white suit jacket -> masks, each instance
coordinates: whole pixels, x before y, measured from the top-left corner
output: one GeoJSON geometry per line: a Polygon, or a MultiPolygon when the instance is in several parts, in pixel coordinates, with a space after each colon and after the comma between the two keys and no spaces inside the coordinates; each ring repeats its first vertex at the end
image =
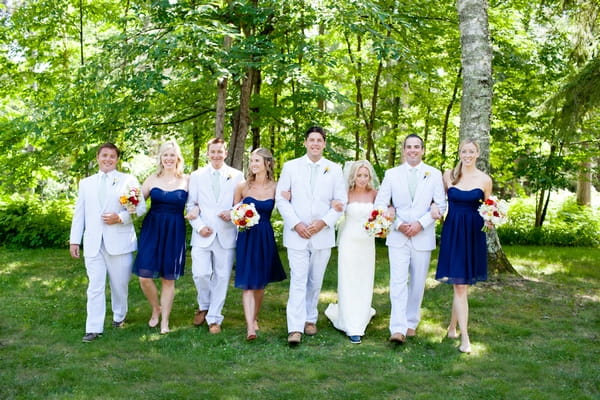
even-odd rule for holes
{"type": "Polygon", "coordinates": [[[335,211],[331,206],[331,201],[335,199],[347,204],[347,192],[344,181],[341,167],[337,164],[323,158],[319,162],[319,171],[317,172],[314,190],[311,191],[309,159],[305,156],[286,162],[283,166],[276,193],[276,201],[277,207],[284,220],[283,243],[285,247],[300,250],[306,249],[310,242],[314,249],[322,249],[335,247],[335,223],[343,213],[335,211]],[[304,239],[294,231],[294,226],[301,222],[308,224],[317,219],[323,220],[328,225],[310,239],[304,239]],[[281,197],[281,192],[291,190],[291,202],[281,197]]]}
{"type": "MultiPolygon", "coordinates": [[[[119,197],[131,187],[142,188],[134,176],[116,171],[110,171],[108,178],[108,187],[104,204],[100,204],[98,193],[101,173],[85,178],[79,183],[79,192],[74,211],[70,234],[70,244],[81,244],[83,239],[83,249],[86,256],[92,257],[97,255],[103,239],[107,252],[112,255],[126,254],[137,250],[137,239],[131,216],[124,206],[120,204],[119,197]],[[117,213],[121,219],[122,223],[107,225],[102,222],[101,215],[108,212],[117,213]]],[[[146,210],[146,205],[140,190],[141,201],[136,208],[136,215],[143,215],[146,210]]]]}
{"type": "Polygon", "coordinates": [[[408,177],[410,165],[405,163],[397,167],[387,170],[375,201],[375,207],[387,208],[390,203],[394,206],[396,213],[395,229],[390,232],[386,240],[387,246],[401,246],[411,239],[415,249],[423,251],[434,249],[436,244],[435,237],[435,221],[430,214],[430,206],[433,201],[440,209],[441,214],[446,210],[446,200],[441,171],[421,162],[417,167],[417,185],[415,191],[414,199],[411,201],[409,190],[408,177]],[[412,239],[408,237],[396,229],[400,224],[418,221],[424,229],[412,239]]]}
{"type": "Polygon", "coordinates": [[[237,230],[233,223],[224,221],[217,215],[225,210],[232,209],[235,188],[238,183],[243,180],[243,176],[242,172],[227,165],[223,165],[220,170],[220,183],[219,198],[215,199],[212,187],[212,179],[211,174],[214,169],[209,165],[206,166],[193,172],[190,177],[189,186],[189,192],[187,205],[188,209],[194,205],[198,205],[200,209],[200,214],[198,218],[190,221],[193,231],[191,241],[191,245],[206,248],[217,238],[221,246],[224,248],[230,249],[235,247],[237,230]],[[198,232],[205,226],[212,227],[213,233],[207,237],[202,237],[198,232]]]}

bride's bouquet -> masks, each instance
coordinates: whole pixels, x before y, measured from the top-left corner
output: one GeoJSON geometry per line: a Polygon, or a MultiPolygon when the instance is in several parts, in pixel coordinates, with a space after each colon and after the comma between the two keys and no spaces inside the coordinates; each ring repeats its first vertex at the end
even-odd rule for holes
{"type": "Polygon", "coordinates": [[[385,215],[385,210],[378,208],[373,210],[364,225],[366,231],[368,235],[372,237],[385,238],[389,232],[393,222],[394,221],[385,215]]]}
{"type": "Polygon", "coordinates": [[[128,186],[123,194],[119,197],[120,204],[124,206],[130,214],[135,213],[137,205],[138,205],[141,199],[140,188],[136,187],[128,186]]]}
{"type": "MultiPolygon", "coordinates": [[[[478,211],[484,222],[489,222],[495,226],[499,226],[506,222],[507,218],[508,208],[508,203],[504,200],[500,200],[495,196],[491,196],[487,199],[479,206],[478,211]]],[[[487,232],[490,231],[488,227],[485,223],[481,231],[487,232]]]]}
{"type": "Polygon", "coordinates": [[[230,213],[231,218],[231,222],[237,227],[238,231],[243,231],[252,227],[258,223],[260,219],[260,216],[257,211],[255,207],[254,203],[247,204],[245,203],[240,203],[233,207],[230,213]]]}

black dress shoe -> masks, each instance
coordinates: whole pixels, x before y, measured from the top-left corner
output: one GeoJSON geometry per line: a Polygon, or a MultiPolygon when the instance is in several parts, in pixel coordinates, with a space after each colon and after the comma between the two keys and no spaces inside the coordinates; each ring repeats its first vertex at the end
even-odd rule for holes
{"type": "Polygon", "coordinates": [[[123,321],[114,321],[112,322],[112,326],[115,328],[120,328],[124,326],[125,322],[125,320],[121,320],[123,321]]]}
{"type": "Polygon", "coordinates": [[[82,342],[87,343],[91,342],[95,340],[101,336],[101,333],[87,333],[83,336],[82,341],[82,342]]]}

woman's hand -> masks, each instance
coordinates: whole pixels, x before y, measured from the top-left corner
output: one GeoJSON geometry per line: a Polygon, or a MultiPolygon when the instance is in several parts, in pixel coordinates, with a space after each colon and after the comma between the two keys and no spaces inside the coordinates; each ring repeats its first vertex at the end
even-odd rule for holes
{"type": "Polygon", "coordinates": [[[186,219],[189,220],[193,220],[197,218],[200,214],[200,209],[197,205],[188,210],[188,211],[185,216],[186,219]]]}
{"type": "Polygon", "coordinates": [[[338,212],[342,212],[344,209],[344,203],[339,200],[334,199],[334,200],[331,201],[331,208],[338,212]]]}
{"type": "Polygon", "coordinates": [[[285,190],[287,191],[281,191],[280,193],[282,197],[288,201],[291,201],[291,191],[289,190],[285,190]]]}

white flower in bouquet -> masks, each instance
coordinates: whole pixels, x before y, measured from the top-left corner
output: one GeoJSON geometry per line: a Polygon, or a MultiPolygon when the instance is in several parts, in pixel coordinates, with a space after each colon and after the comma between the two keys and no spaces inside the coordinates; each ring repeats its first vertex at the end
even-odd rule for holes
{"type": "Polygon", "coordinates": [[[364,226],[366,231],[369,236],[374,237],[385,238],[389,232],[390,228],[392,225],[393,221],[385,215],[385,211],[382,209],[374,209],[371,213],[364,226]]]}
{"type": "MultiPolygon", "coordinates": [[[[484,220],[484,222],[489,222],[495,227],[501,225],[505,223],[507,219],[508,207],[508,203],[504,200],[500,200],[495,196],[491,196],[483,202],[478,209],[479,214],[484,220]]],[[[489,230],[488,226],[484,224],[483,231],[486,232],[489,230]]]]}
{"type": "Polygon", "coordinates": [[[260,216],[257,211],[255,207],[254,203],[247,204],[245,203],[241,203],[235,206],[234,206],[230,213],[231,217],[231,222],[237,227],[238,231],[243,231],[250,228],[258,223],[260,219],[260,216]]]}

